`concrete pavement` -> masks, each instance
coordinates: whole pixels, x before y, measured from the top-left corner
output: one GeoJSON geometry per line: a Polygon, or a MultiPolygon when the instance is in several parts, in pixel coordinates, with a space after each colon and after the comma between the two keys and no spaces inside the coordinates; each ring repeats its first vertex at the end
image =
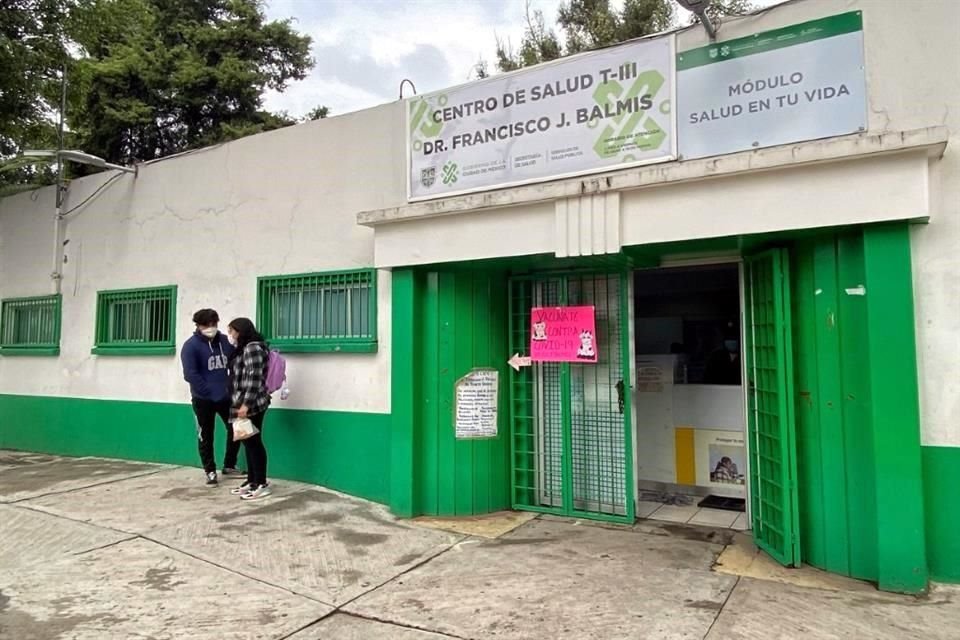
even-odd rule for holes
{"type": "Polygon", "coordinates": [[[396,520],[383,507],[303,484],[276,480],[273,498],[243,504],[223,486],[207,489],[197,469],[89,458],[67,459],[0,451],[0,638],[13,640],[204,639],[335,640],[638,639],[755,640],[805,638],[955,639],[960,625],[960,588],[937,587],[925,598],[890,596],[861,583],[823,576],[812,570],[788,571],[766,566],[744,537],[725,531],[644,522],[634,527],[603,526],[559,519],[508,516],[491,520],[421,523],[396,520]]]}

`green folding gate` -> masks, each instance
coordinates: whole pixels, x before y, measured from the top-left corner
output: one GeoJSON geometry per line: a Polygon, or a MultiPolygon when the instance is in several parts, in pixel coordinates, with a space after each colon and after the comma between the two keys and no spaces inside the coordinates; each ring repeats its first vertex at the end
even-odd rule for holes
{"type": "Polygon", "coordinates": [[[751,484],[750,489],[753,532],[755,543],[783,565],[792,566],[800,563],[795,431],[793,395],[788,258],[786,250],[776,249],[746,259],[746,342],[745,347],[748,389],[748,428],[751,484]]]}
{"type": "Polygon", "coordinates": [[[632,522],[634,518],[632,451],[629,387],[629,351],[626,277],[625,273],[545,275],[510,279],[510,333],[511,353],[528,354],[531,307],[543,306],[594,305],[596,312],[598,360],[597,364],[539,363],[511,373],[512,478],[514,508],[590,518],[632,522]]]}

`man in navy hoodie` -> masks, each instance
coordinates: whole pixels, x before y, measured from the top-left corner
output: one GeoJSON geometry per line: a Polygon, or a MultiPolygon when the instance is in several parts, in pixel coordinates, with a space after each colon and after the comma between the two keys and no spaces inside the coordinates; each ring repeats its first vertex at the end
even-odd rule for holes
{"type": "Polygon", "coordinates": [[[194,314],[193,319],[197,331],[184,343],[181,354],[184,377],[190,386],[193,409],[196,417],[200,456],[206,477],[206,485],[218,485],[214,452],[214,434],[217,414],[221,417],[227,432],[226,452],[224,457],[223,472],[225,476],[243,474],[236,467],[240,443],[233,440],[232,428],[229,421],[231,403],[227,371],[227,364],[233,349],[227,336],[218,331],[219,315],[214,309],[201,309],[194,314]]]}

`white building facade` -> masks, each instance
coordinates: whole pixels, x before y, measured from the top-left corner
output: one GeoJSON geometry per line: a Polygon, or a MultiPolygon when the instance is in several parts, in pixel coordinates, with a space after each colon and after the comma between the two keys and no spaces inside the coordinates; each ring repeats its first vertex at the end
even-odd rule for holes
{"type": "MultiPolygon", "coordinates": [[[[548,172],[506,187],[472,187],[418,200],[410,184],[443,183],[442,167],[417,162],[410,125],[418,99],[279,130],[141,165],[138,176],[104,173],[71,182],[65,198],[63,220],[55,236],[53,188],[0,199],[0,298],[4,303],[0,368],[0,447],[196,464],[194,428],[178,355],[196,309],[213,306],[223,319],[251,316],[287,359],[292,397],[275,401],[265,435],[274,476],[315,482],[390,505],[397,514],[469,515],[508,508],[631,521],[642,490],[712,486],[698,444],[723,432],[744,455],[730,495],[744,497],[758,543],[785,564],[809,563],[899,591],[920,592],[930,579],[960,581],[960,510],[951,499],[960,475],[960,179],[959,6],[946,0],[897,5],[880,0],[803,0],[723,23],[715,46],[698,27],[648,40],[670,52],[672,92],[659,120],[679,119],[663,157],[558,177],[548,172]],[[696,145],[684,85],[684,56],[771,33],[838,16],[861,21],[841,34],[862,36],[863,131],[847,131],[846,113],[836,122],[797,122],[798,139],[770,145],[760,120],[755,148],[719,127],[696,145]],[[598,365],[535,363],[512,370],[506,360],[526,353],[532,309],[578,305],[595,308],[598,365]],[[723,387],[700,381],[692,341],[725,317],[739,344],[743,378],[723,387]],[[482,438],[462,437],[456,390],[476,369],[498,372],[494,427],[482,438]],[[62,243],[61,278],[50,278],[62,243]]],[[[487,83],[451,90],[482,93],[487,83]]],[[[789,61],[794,44],[779,52],[789,61]]]]}

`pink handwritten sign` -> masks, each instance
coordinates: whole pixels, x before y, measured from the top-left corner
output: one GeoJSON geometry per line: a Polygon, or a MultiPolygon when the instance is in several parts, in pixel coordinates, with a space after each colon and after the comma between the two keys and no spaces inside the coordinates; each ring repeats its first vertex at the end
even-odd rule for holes
{"type": "Polygon", "coordinates": [[[546,362],[566,362],[597,363],[597,349],[594,306],[568,306],[566,307],[534,307],[531,311],[530,355],[533,361],[546,362]]]}

